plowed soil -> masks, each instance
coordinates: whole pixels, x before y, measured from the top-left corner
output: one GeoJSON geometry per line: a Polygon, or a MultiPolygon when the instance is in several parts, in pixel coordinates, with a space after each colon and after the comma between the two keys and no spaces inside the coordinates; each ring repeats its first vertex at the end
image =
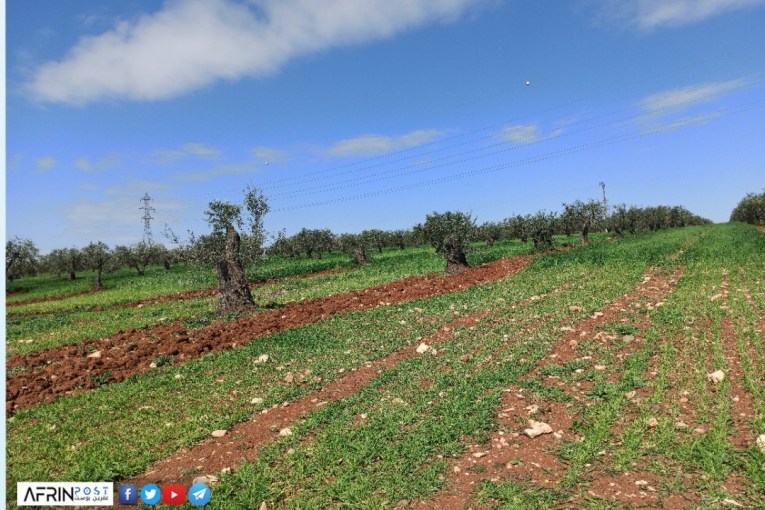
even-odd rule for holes
{"type": "Polygon", "coordinates": [[[6,388],[6,411],[10,413],[17,409],[91,389],[97,386],[94,376],[101,375],[108,376],[108,382],[117,382],[151,369],[150,364],[160,355],[172,355],[176,363],[199,357],[209,352],[231,348],[277,332],[310,324],[337,314],[432,297],[499,280],[526,267],[533,258],[529,256],[518,256],[477,266],[455,275],[431,274],[411,277],[375,287],[315,299],[289,303],[280,308],[245,317],[226,323],[219,321],[203,328],[187,330],[182,321],[145,330],[130,330],[102,339],[86,340],[77,345],[64,346],[12,358],[7,364],[9,370],[22,365],[25,369],[8,378],[6,388]]]}

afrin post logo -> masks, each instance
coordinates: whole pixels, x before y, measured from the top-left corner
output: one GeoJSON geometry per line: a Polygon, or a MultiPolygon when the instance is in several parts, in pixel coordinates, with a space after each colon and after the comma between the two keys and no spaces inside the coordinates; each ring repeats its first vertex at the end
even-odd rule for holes
{"type": "Polygon", "coordinates": [[[17,482],[17,506],[113,506],[113,482],[17,482]]]}

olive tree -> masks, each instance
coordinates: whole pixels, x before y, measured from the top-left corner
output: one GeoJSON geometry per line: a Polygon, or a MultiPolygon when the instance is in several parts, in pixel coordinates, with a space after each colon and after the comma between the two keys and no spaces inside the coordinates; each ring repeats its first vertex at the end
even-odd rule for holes
{"type": "Polygon", "coordinates": [[[57,276],[63,273],[68,273],[68,280],[76,280],[76,273],[83,269],[84,261],[83,255],[79,249],[73,248],[54,249],[45,257],[44,262],[46,269],[57,276]]]}
{"type": "Polygon", "coordinates": [[[101,290],[103,287],[101,279],[103,271],[111,269],[112,257],[112,253],[108,246],[102,242],[92,242],[82,250],[83,260],[87,267],[95,272],[95,278],[92,286],[93,290],[101,290]]]}
{"type": "Polygon", "coordinates": [[[528,232],[534,244],[534,250],[538,252],[548,250],[554,248],[554,241],[553,236],[556,228],[557,216],[554,212],[539,211],[534,215],[528,217],[527,224],[528,232]]]}
{"type": "Polygon", "coordinates": [[[6,278],[10,281],[19,276],[35,274],[37,272],[39,260],[39,251],[34,242],[29,239],[21,239],[17,237],[6,242],[6,278]]]}
{"type": "MultiPolygon", "coordinates": [[[[207,220],[213,230],[210,239],[209,247],[214,251],[213,256],[218,281],[219,305],[218,309],[220,313],[239,312],[251,307],[254,303],[244,271],[241,249],[243,242],[237,228],[243,229],[242,206],[225,201],[215,200],[210,202],[206,211],[207,220]]],[[[248,186],[245,190],[244,205],[248,213],[248,222],[249,230],[245,237],[245,255],[247,262],[253,262],[262,256],[265,237],[263,219],[269,208],[266,198],[258,188],[248,186]]]]}
{"type": "Polygon", "coordinates": [[[765,224],[765,191],[759,194],[749,193],[743,198],[739,202],[733,210],[730,217],[731,221],[737,221],[755,224],[765,224]]]}
{"type": "Polygon", "coordinates": [[[129,247],[125,246],[119,246],[115,247],[114,252],[115,261],[122,265],[135,269],[138,275],[143,276],[147,267],[152,264],[165,260],[166,250],[163,245],[141,242],[129,247]]]}
{"type": "Polygon", "coordinates": [[[361,265],[368,264],[367,247],[368,240],[364,236],[355,234],[342,234],[337,237],[337,243],[340,247],[340,249],[352,258],[356,264],[361,265]]]}
{"type": "Polygon", "coordinates": [[[475,219],[469,214],[448,211],[444,213],[435,212],[426,216],[426,220],[422,228],[422,232],[424,237],[438,253],[444,254],[446,261],[446,273],[458,273],[468,267],[465,253],[469,242],[473,240],[476,234],[476,228],[475,219]]]}
{"type": "Polygon", "coordinates": [[[561,217],[561,221],[567,234],[574,230],[581,232],[581,244],[587,244],[589,240],[589,232],[595,225],[599,221],[603,218],[606,212],[603,207],[603,203],[595,200],[589,200],[587,203],[577,200],[571,204],[563,203],[563,213],[561,217]]]}

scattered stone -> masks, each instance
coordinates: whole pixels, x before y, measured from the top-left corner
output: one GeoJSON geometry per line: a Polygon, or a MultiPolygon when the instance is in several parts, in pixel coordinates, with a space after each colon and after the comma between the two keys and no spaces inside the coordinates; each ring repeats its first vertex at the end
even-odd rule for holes
{"type": "Polygon", "coordinates": [[[646,422],[647,427],[652,428],[653,428],[659,425],[659,424],[658,420],[654,417],[650,417],[646,422]]]}
{"type": "Polygon", "coordinates": [[[294,380],[294,375],[290,372],[289,372],[284,376],[283,380],[288,383],[292,383],[294,380]]]}
{"type": "Polygon", "coordinates": [[[265,354],[261,355],[260,355],[257,360],[257,363],[265,363],[269,361],[269,355],[265,354]]]}
{"type": "Polygon", "coordinates": [[[221,429],[222,430],[216,430],[211,433],[212,437],[219,438],[224,437],[227,433],[229,431],[225,430],[221,429]]]}
{"type": "Polygon", "coordinates": [[[758,447],[763,454],[765,454],[765,434],[760,434],[756,441],[757,448],[758,447]]]}
{"type": "Polygon", "coordinates": [[[287,427],[285,428],[284,428],[279,431],[279,435],[283,437],[291,436],[292,435],[292,431],[291,428],[287,427]]]}
{"type": "Polygon", "coordinates": [[[714,372],[707,374],[707,380],[715,384],[722,382],[725,378],[725,374],[722,370],[718,370],[714,372]]]}
{"type": "Polygon", "coordinates": [[[230,467],[223,467],[220,472],[223,474],[227,475],[232,473],[232,468],[230,467]]]}
{"type": "Polygon", "coordinates": [[[153,369],[157,368],[157,364],[155,362],[151,362],[153,363],[150,363],[149,368],[153,369]]]}
{"type": "Polygon", "coordinates": [[[688,426],[685,422],[681,421],[677,421],[675,424],[675,427],[679,429],[687,429],[688,427],[688,426]]]}
{"type": "Polygon", "coordinates": [[[269,510],[267,503],[264,501],[260,504],[259,510],[269,510]]]}
{"type": "Polygon", "coordinates": [[[218,477],[214,475],[205,475],[194,478],[191,485],[199,483],[207,485],[211,485],[219,481],[218,477]]]}
{"type": "Polygon", "coordinates": [[[489,451],[480,451],[472,454],[473,457],[477,458],[481,458],[487,456],[489,453],[489,451]]]}
{"type": "Polygon", "coordinates": [[[418,354],[422,354],[430,350],[430,346],[424,343],[420,343],[416,349],[416,351],[418,354]]]}
{"type": "Polygon", "coordinates": [[[572,305],[568,307],[569,311],[574,312],[581,312],[585,310],[580,306],[572,305]]]}
{"type": "Polygon", "coordinates": [[[635,340],[635,336],[630,334],[622,336],[622,340],[626,343],[629,343],[634,341],[635,340]]]}
{"type": "Polygon", "coordinates": [[[261,404],[264,402],[264,399],[259,397],[255,397],[249,402],[254,405],[261,404]]]}
{"type": "Polygon", "coordinates": [[[88,355],[87,354],[87,358],[101,358],[102,354],[101,355],[101,351],[94,351],[94,352],[88,355]]]}
{"type": "Polygon", "coordinates": [[[534,438],[540,435],[552,433],[553,431],[551,427],[547,423],[530,420],[529,423],[529,428],[525,429],[524,432],[527,436],[533,439],[534,438]]]}
{"type": "Polygon", "coordinates": [[[534,404],[529,406],[528,406],[524,409],[528,410],[530,415],[532,414],[536,414],[539,410],[539,406],[534,404]]]}
{"type": "Polygon", "coordinates": [[[727,498],[722,501],[723,505],[739,508],[746,508],[742,504],[730,498],[727,498]]]}
{"type": "Polygon", "coordinates": [[[625,392],[625,397],[630,400],[636,397],[637,393],[634,390],[626,393],[625,392]]]}
{"type": "Polygon", "coordinates": [[[185,377],[181,374],[177,374],[173,377],[177,380],[180,380],[184,378],[185,377]]]}

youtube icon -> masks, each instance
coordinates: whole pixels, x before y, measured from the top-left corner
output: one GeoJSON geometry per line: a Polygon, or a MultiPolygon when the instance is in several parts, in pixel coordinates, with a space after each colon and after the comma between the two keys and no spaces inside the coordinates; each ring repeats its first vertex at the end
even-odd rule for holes
{"type": "Polygon", "coordinates": [[[162,487],[162,502],[167,505],[184,505],[186,498],[186,490],[185,486],[181,485],[168,485],[162,487]]]}

